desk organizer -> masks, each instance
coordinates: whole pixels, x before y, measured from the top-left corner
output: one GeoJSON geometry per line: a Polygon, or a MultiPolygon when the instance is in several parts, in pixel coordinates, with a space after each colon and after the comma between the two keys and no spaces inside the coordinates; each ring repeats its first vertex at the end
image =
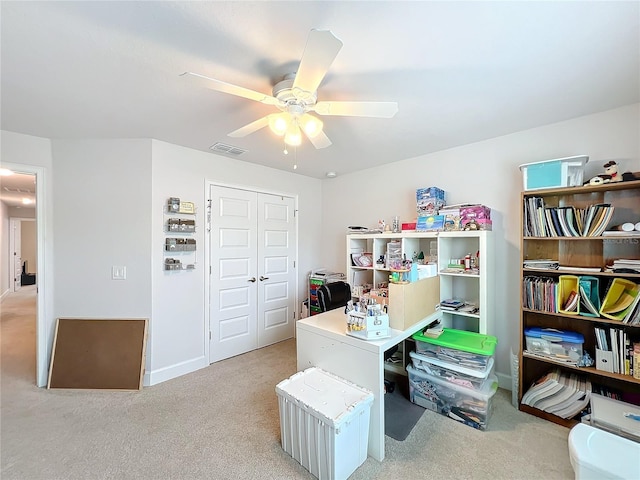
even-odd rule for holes
{"type": "Polygon", "coordinates": [[[390,337],[389,326],[389,314],[368,315],[364,312],[358,312],[352,311],[347,314],[347,335],[352,336],[366,340],[374,340],[388,338],[390,337]]]}

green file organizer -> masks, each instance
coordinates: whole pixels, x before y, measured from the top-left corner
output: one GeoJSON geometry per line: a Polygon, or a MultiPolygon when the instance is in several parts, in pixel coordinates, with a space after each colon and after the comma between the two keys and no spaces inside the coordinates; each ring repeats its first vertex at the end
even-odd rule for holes
{"type": "Polygon", "coordinates": [[[580,309],[580,316],[599,317],[600,306],[601,308],[599,293],[599,280],[597,277],[589,276],[579,276],[580,302],[581,302],[580,309]],[[588,305],[592,306],[595,312],[591,311],[588,305]]]}

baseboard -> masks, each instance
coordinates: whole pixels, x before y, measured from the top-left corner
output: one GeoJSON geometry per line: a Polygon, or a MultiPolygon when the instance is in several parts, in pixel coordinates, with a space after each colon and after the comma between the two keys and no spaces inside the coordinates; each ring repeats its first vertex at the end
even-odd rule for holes
{"type": "Polygon", "coordinates": [[[207,367],[209,364],[206,358],[204,356],[189,360],[181,363],[145,373],[143,381],[143,386],[152,386],[181,376],[198,370],[207,367]]]}
{"type": "Polygon", "coordinates": [[[10,292],[10,290],[8,289],[4,291],[0,296],[0,300],[4,299],[10,292]]]}
{"type": "Polygon", "coordinates": [[[509,375],[504,374],[496,372],[496,376],[498,379],[499,388],[506,389],[504,390],[512,391],[513,387],[512,381],[512,377],[509,375]]]}

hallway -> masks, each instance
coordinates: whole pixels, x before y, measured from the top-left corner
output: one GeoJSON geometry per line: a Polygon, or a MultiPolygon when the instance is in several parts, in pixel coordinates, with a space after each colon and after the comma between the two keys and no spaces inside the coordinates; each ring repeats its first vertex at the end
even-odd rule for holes
{"type": "Polygon", "coordinates": [[[30,385],[36,389],[36,305],[37,293],[35,285],[23,287],[17,292],[10,293],[3,298],[0,307],[1,316],[0,321],[0,376],[4,401],[4,392],[19,386],[23,388],[27,385],[15,385],[18,383],[30,385]]]}

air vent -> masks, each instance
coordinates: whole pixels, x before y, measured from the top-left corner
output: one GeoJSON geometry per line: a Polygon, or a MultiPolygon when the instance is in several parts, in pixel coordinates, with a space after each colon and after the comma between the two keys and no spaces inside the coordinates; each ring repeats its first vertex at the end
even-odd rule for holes
{"type": "Polygon", "coordinates": [[[209,147],[213,152],[225,154],[227,155],[238,156],[246,152],[246,150],[230,145],[219,142],[209,147]]]}

